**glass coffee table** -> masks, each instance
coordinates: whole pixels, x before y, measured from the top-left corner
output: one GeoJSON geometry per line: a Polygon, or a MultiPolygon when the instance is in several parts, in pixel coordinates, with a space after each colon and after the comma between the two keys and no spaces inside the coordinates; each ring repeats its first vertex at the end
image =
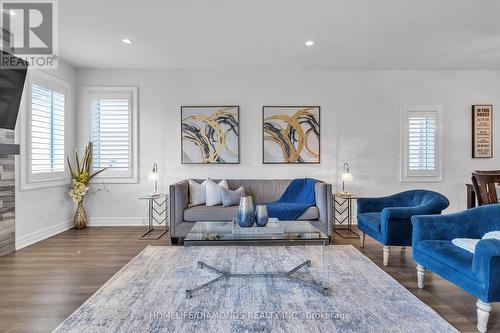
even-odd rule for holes
{"type": "Polygon", "coordinates": [[[194,288],[186,290],[186,298],[191,298],[194,293],[203,289],[223,279],[250,277],[260,277],[285,278],[314,287],[326,295],[328,291],[326,280],[327,271],[325,259],[325,252],[326,248],[329,244],[329,237],[308,222],[304,221],[279,221],[283,228],[283,232],[279,233],[233,233],[233,222],[197,222],[193,227],[184,240],[184,246],[279,246],[322,245],[323,277],[321,282],[310,281],[294,276],[295,273],[305,267],[311,267],[311,260],[307,260],[299,265],[290,270],[279,272],[235,273],[214,267],[201,261],[198,262],[198,268],[206,268],[218,274],[218,277],[194,288]]]}

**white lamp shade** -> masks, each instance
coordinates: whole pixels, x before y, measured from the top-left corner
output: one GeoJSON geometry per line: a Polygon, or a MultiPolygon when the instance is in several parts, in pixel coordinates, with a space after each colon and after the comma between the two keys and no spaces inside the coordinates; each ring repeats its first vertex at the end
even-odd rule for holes
{"type": "Polygon", "coordinates": [[[343,173],[342,176],[342,181],[346,182],[350,182],[353,181],[353,175],[349,172],[345,173],[343,173]]]}
{"type": "Polygon", "coordinates": [[[158,181],[159,179],[159,174],[155,172],[151,172],[150,174],[149,172],[148,179],[150,181],[158,181]]]}

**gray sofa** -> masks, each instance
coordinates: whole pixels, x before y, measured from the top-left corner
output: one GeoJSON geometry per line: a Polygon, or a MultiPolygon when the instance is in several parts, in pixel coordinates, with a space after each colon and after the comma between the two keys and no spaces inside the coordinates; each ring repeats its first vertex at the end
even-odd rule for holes
{"type": "MultiPolygon", "coordinates": [[[[237,216],[238,206],[227,207],[219,206],[208,207],[204,205],[200,206],[188,207],[189,203],[189,191],[188,180],[184,180],[170,186],[169,190],[170,200],[170,234],[172,239],[172,243],[177,243],[180,238],[184,238],[197,221],[229,221],[237,216]]],[[[305,220],[309,221],[329,236],[331,236],[332,230],[332,186],[323,182],[318,182],[315,186],[316,202],[316,206],[311,207],[299,217],[299,220],[305,220]]],[[[255,204],[271,202],[277,200],[283,193],[292,180],[263,180],[247,179],[243,180],[235,179],[231,179],[226,181],[228,182],[229,189],[234,190],[243,185],[247,195],[252,195],[255,204]]],[[[204,180],[194,180],[201,183],[204,180]]]]}

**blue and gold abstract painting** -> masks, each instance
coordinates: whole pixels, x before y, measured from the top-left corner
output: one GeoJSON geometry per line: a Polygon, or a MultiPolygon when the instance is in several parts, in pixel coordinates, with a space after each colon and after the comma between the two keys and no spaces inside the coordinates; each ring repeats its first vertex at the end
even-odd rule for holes
{"type": "Polygon", "coordinates": [[[239,106],[181,106],[182,130],[182,164],[239,164],[239,106]]]}
{"type": "Polygon", "coordinates": [[[320,106],[263,106],[263,163],[267,164],[280,163],[295,163],[299,164],[316,163],[320,163],[320,106]]]}

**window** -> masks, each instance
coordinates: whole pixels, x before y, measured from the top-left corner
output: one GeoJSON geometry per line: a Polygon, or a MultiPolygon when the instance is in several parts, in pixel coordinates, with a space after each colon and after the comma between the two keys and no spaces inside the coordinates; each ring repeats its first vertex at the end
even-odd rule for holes
{"type": "Polygon", "coordinates": [[[21,137],[25,140],[22,146],[22,154],[27,162],[22,166],[21,190],[50,186],[62,185],[67,183],[65,162],[66,156],[66,145],[65,126],[67,119],[66,115],[69,103],[69,84],[58,79],[40,72],[30,72],[25,91],[25,98],[24,102],[26,113],[21,119],[27,125],[23,126],[21,137]]]}
{"type": "Polygon", "coordinates": [[[130,119],[130,99],[118,96],[114,98],[109,97],[97,98],[92,99],[92,140],[94,145],[93,156],[93,169],[99,169],[107,167],[111,171],[130,171],[131,152],[130,119]]]}
{"type": "Polygon", "coordinates": [[[442,181],[442,148],[442,133],[441,119],[442,107],[436,106],[418,106],[416,107],[408,107],[402,108],[401,116],[402,122],[402,177],[402,181],[442,181]]]}
{"type": "Polygon", "coordinates": [[[87,98],[87,109],[89,113],[88,119],[90,124],[89,133],[89,138],[93,143],[93,169],[98,170],[106,167],[108,169],[97,177],[107,182],[137,182],[137,122],[136,99],[137,89],[133,87],[87,87],[84,94],[87,98]]]}
{"type": "Polygon", "coordinates": [[[31,108],[30,149],[31,159],[30,170],[33,175],[37,174],[58,173],[64,172],[64,162],[65,158],[64,145],[64,114],[65,94],[40,85],[32,84],[31,89],[31,108]]]}

